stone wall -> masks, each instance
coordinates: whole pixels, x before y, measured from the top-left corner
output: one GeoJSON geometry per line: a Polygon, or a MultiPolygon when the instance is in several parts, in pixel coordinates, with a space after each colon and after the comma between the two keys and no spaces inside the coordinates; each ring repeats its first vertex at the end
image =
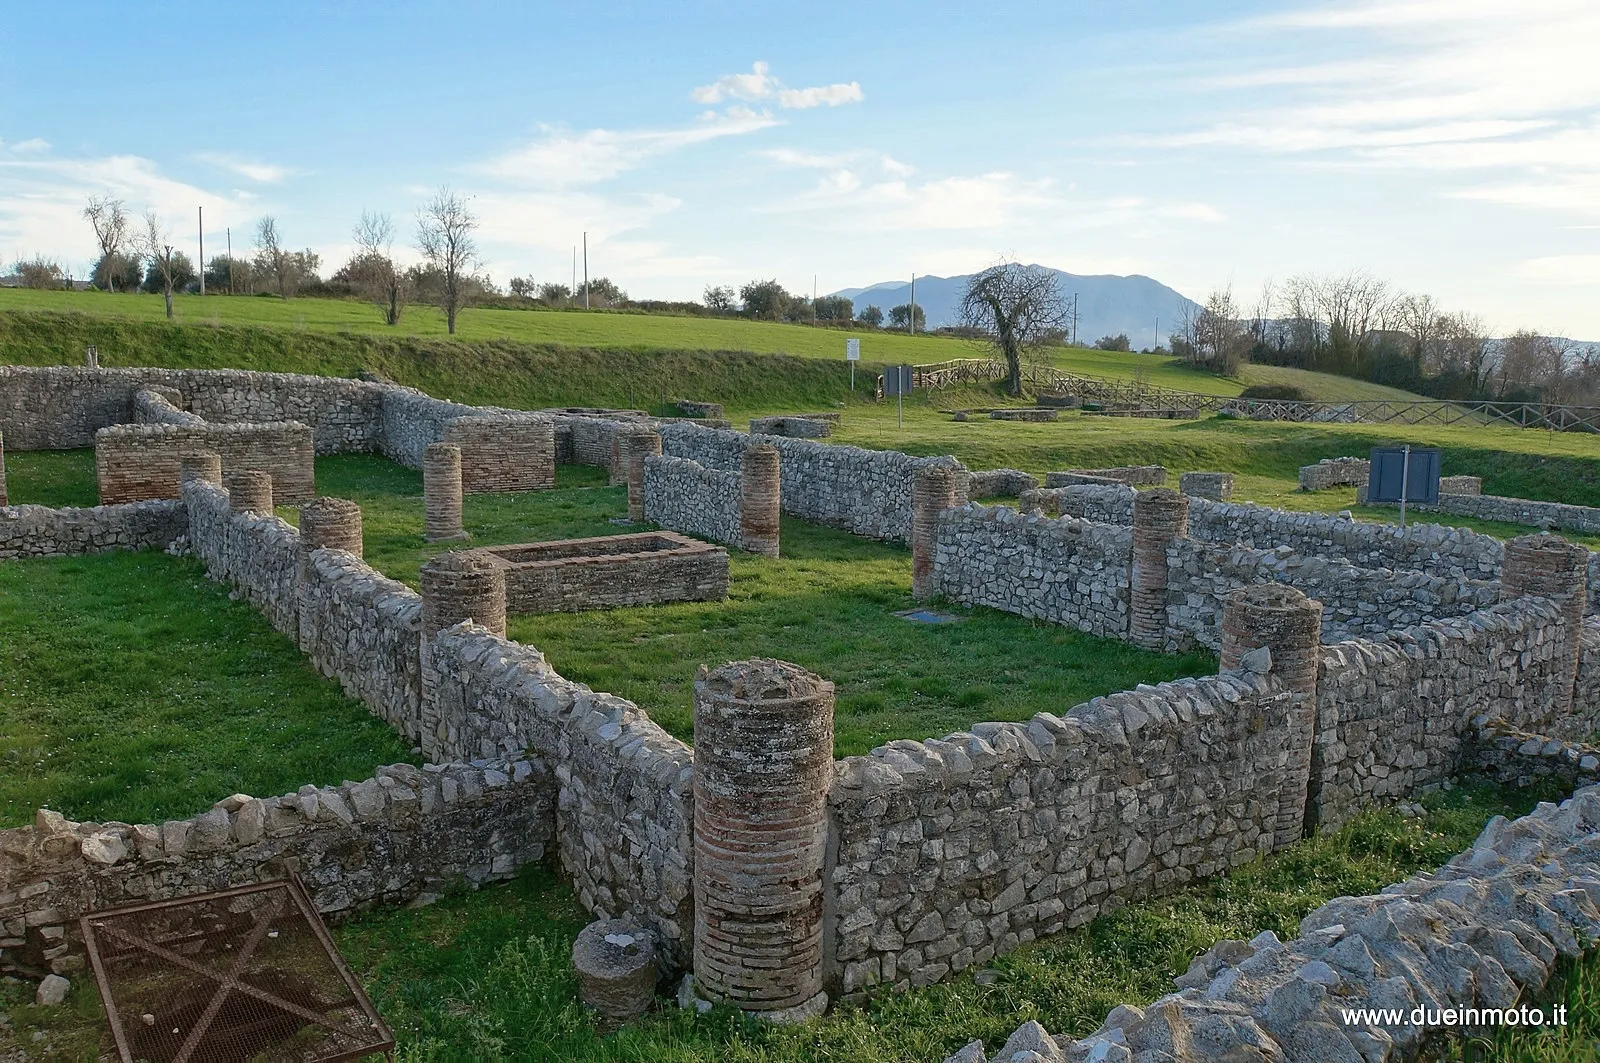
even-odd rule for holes
{"type": "Polygon", "coordinates": [[[1079,469],[1047,473],[1046,487],[1063,487],[1086,483],[1097,483],[1112,481],[1133,486],[1159,486],[1165,483],[1167,470],[1159,465],[1114,467],[1101,469],[1079,469]]]}
{"type": "Polygon", "coordinates": [[[649,456],[644,461],[644,491],[645,519],[663,527],[712,541],[737,546],[742,544],[741,507],[741,478],[739,473],[707,468],[691,460],[667,456],[649,456]]]}
{"type": "Polygon", "coordinates": [[[1039,480],[1032,475],[1019,470],[1003,468],[1001,469],[972,471],[968,494],[970,498],[1020,497],[1024,492],[1039,488],[1039,480]]]}
{"type": "Polygon", "coordinates": [[[117,550],[165,549],[187,531],[187,513],[177,501],[149,501],[88,508],[53,508],[32,505],[0,506],[0,560],[86,554],[117,550]]]}
{"type": "Polygon", "coordinates": [[[279,631],[295,639],[298,631],[299,541],[297,530],[276,516],[233,510],[226,491],[206,481],[196,479],[183,485],[183,504],[188,511],[189,547],[213,578],[232,583],[243,597],[257,607],[279,631]]]}
{"type": "Polygon", "coordinates": [[[689,459],[705,467],[730,472],[740,471],[744,451],[755,442],[768,443],[780,452],[782,510],[795,516],[871,538],[906,543],[910,540],[912,478],[919,467],[938,465],[957,467],[962,474],[959,501],[966,500],[966,469],[952,457],[923,458],[892,451],[880,451],[772,436],[755,436],[679,423],[661,425],[664,454],[689,459]]]}
{"type": "Polygon", "coordinates": [[[665,969],[683,967],[691,949],[692,753],[629,701],[567,681],[553,671],[537,650],[498,637],[467,622],[439,633],[432,644],[429,668],[438,724],[424,740],[428,755],[456,758],[499,756],[526,748],[555,766],[558,794],[556,817],[560,858],[585,909],[599,916],[642,918],[655,933],[665,969]]]}
{"type": "Polygon", "coordinates": [[[177,498],[181,452],[206,449],[221,455],[225,480],[246,470],[270,473],[274,500],[281,505],[296,505],[315,497],[313,430],[309,426],[295,422],[268,423],[116,425],[99,430],[95,436],[96,467],[101,503],[112,504],[156,498],[177,498]]]}
{"type": "Polygon", "coordinates": [[[1233,473],[1193,471],[1180,474],[1180,490],[1185,495],[1217,501],[1226,501],[1231,498],[1234,486],[1234,477],[1233,473]]]}
{"type": "Polygon", "coordinates": [[[556,450],[553,423],[548,417],[524,414],[496,413],[456,419],[445,426],[443,441],[455,443],[461,448],[463,489],[465,493],[513,492],[552,489],[555,485],[556,450]]]}
{"type": "Polygon", "coordinates": [[[1482,477],[1467,475],[1456,476],[1441,476],[1439,486],[1440,494],[1461,495],[1482,495],[1482,477]]]}
{"type": "Polygon", "coordinates": [[[1318,683],[1318,721],[1310,805],[1315,822],[1330,826],[1342,823],[1364,806],[1391,802],[1438,785],[1455,773],[1470,748],[1469,722],[1480,715],[1501,719],[1518,728],[1547,733],[1556,721],[1551,710],[1559,698],[1570,633],[1556,605],[1547,599],[1525,598],[1497,605],[1465,617],[1436,621],[1369,640],[1353,640],[1322,647],[1318,683]]]}
{"type": "Polygon", "coordinates": [[[1322,460],[1315,464],[1301,467],[1299,471],[1299,489],[1305,491],[1315,491],[1337,486],[1348,486],[1365,487],[1370,477],[1370,460],[1351,457],[1340,457],[1322,460]]]}
{"type": "Polygon", "coordinates": [[[444,441],[446,428],[453,420],[478,414],[479,408],[434,398],[414,389],[388,385],[382,394],[379,412],[378,450],[392,460],[413,469],[422,468],[426,447],[431,443],[444,441]]]}
{"type": "Polygon", "coordinates": [[[1290,708],[1295,697],[1264,680],[1227,676],[1187,680],[1115,694],[1027,723],[988,723],[941,740],[892,742],[868,755],[839,761],[829,804],[834,827],[832,943],[833,976],[847,994],[884,982],[900,987],[930,984],[1044,935],[1085,924],[1103,911],[1228,870],[1270,850],[1287,760],[1290,708]]]}
{"type": "Polygon", "coordinates": [[[1600,508],[1490,495],[1442,494],[1436,504],[1408,504],[1408,510],[1447,514],[1538,527],[1548,527],[1585,535],[1600,535],[1600,508]]]}
{"type": "Polygon", "coordinates": [[[829,436],[832,431],[832,424],[826,420],[792,415],[755,418],[750,421],[750,434],[788,437],[793,438],[821,438],[829,436]]]}
{"type": "Polygon", "coordinates": [[[1124,526],[1131,526],[1135,489],[1119,483],[1104,481],[1057,487],[1050,487],[1026,491],[1020,496],[1020,508],[1025,511],[1037,509],[1049,516],[1065,516],[1100,523],[1124,526]]]}
{"type": "MultiPolygon", "coordinates": [[[[1415,1059],[1425,1048],[1440,1049],[1439,1033],[1459,1034],[1459,1024],[1445,1025],[1445,1010],[1482,1009],[1515,1010],[1545,988],[1558,956],[1576,960],[1600,934],[1600,914],[1592,888],[1600,873],[1596,836],[1600,831],[1600,789],[1587,788],[1559,806],[1546,803],[1517,821],[1493,818],[1473,846],[1436,871],[1421,873],[1371,896],[1337,898],[1302,919],[1299,936],[1286,943],[1268,931],[1249,941],[1219,941],[1175,980],[1178,990],[1142,1007],[1118,1006],[1095,1032],[1079,1040],[1049,1033],[1035,1021],[1024,1024],[991,1058],[980,1042],[970,1043],[944,1063],[1052,1063],[1173,1059],[1173,1046],[1184,1046],[1180,1058],[1198,1063],[1250,1060],[1314,1063],[1415,1059]],[[1344,1009],[1396,1011],[1407,1018],[1392,1026],[1346,1023],[1344,1009]],[[1412,1023],[1408,1016],[1420,1005],[1424,1022],[1412,1023]]],[[[1496,1018],[1483,1017],[1484,1027],[1503,1025],[1496,1018]]]]}
{"type": "Polygon", "coordinates": [[[338,917],[378,904],[394,905],[436,896],[451,888],[513,877],[519,867],[542,860],[554,834],[556,783],[540,759],[518,759],[418,768],[405,763],[377,769],[375,777],[338,786],[306,786],[280,797],[231,796],[199,816],[157,824],[77,823],[42,809],[31,826],[0,831],[0,971],[13,970],[33,976],[85,970],[76,918],[94,909],[164,899],[300,874],[319,912],[338,917]]]}
{"type": "Polygon", "coordinates": [[[934,562],[934,593],[963,604],[978,605],[1074,627],[1096,635],[1126,639],[1129,627],[1128,571],[1131,564],[1132,538],[1130,529],[1065,518],[1051,519],[1006,508],[971,505],[945,510],[940,516],[934,562]]]}
{"type": "Polygon", "coordinates": [[[1600,749],[1592,745],[1566,741],[1513,728],[1502,721],[1479,717],[1473,721],[1474,732],[1465,768],[1500,785],[1525,789],[1538,786],[1554,786],[1568,792],[1600,782],[1600,749]]]}
{"type": "Polygon", "coordinates": [[[589,610],[688,601],[718,601],[727,597],[730,561],[726,550],[667,531],[483,548],[474,553],[503,568],[508,611],[515,614],[589,610]]]}
{"type": "Polygon", "coordinates": [[[170,395],[162,392],[169,390],[157,386],[140,389],[135,393],[133,403],[133,421],[140,424],[170,424],[194,426],[205,424],[204,419],[195,414],[183,410],[174,404],[170,395]]]}

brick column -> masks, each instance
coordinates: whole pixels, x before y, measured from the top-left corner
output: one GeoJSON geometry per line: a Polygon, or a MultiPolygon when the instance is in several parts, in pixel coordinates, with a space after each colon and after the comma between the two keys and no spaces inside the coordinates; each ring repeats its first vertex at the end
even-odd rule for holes
{"type": "Polygon", "coordinates": [[[775,558],[780,555],[781,484],[780,452],[770,444],[756,444],[744,452],[741,470],[740,501],[741,548],[748,552],[775,558]]]}
{"type": "Polygon", "coordinates": [[[935,588],[934,557],[937,544],[938,516],[942,511],[955,505],[958,487],[957,470],[949,466],[925,466],[917,470],[913,478],[911,546],[912,552],[912,593],[914,601],[925,602],[933,597],[935,588]]]}
{"type": "Polygon", "coordinates": [[[273,514],[273,486],[270,474],[262,471],[246,470],[234,474],[228,481],[231,509],[240,512],[253,512],[268,515],[273,514]]]}
{"type": "Polygon", "coordinates": [[[634,521],[645,520],[644,495],[644,463],[647,456],[662,454],[662,439],[659,433],[648,429],[628,429],[617,436],[619,459],[627,489],[628,518],[634,521]]]}
{"type": "Polygon", "coordinates": [[[221,486],[223,483],[221,457],[214,451],[186,451],[180,454],[180,485],[195,480],[201,480],[221,486]]]}
{"type": "Polygon", "coordinates": [[[1280,848],[1301,840],[1306,830],[1317,707],[1317,686],[1320,657],[1322,604],[1296,589],[1277,583],[1242,587],[1229,594],[1224,604],[1220,666],[1223,671],[1240,670],[1248,653],[1264,646],[1270,655],[1270,672],[1285,688],[1305,696],[1293,707],[1290,718],[1289,757],[1281,790],[1274,834],[1274,848],[1280,848]]]}
{"type": "Polygon", "coordinates": [[[358,557],[363,557],[363,524],[361,507],[353,501],[329,497],[319,497],[302,505],[299,510],[299,531],[302,548],[308,551],[323,548],[346,550],[358,557]]]}
{"type": "Polygon", "coordinates": [[[6,484],[4,453],[3,433],[0,433],[0,506],[4,506],[8,505],[8,498],[6,484]]]}
{"type": "Polygon", "coordinates": [[[473,551],[458,551],[440,554],[424,563],[420,570],[422,596],[421,635],[426,645],[439,631],[469,619],[500,636],[505,636],[507,611],[504,567],[490,556],[473,551]]]}
{"type": "Polygon", "coordinates": [[[1139,492],[1134,499],[1132,513],[1132,558],[1130,576],[1130,641],[1136,645],[1155,650],[1166,649],[1167,631],[1168,548],[1174,540],[1186,537],[1189,499],[1181,493],[1168,488],[1157,488],[1139,492]]]}
{"type": "Polygon", "coordinates": [[[1501,574],[1501,600],[1509,600],[1525,596],[1552,598],[1559,606],[1567,629],[1566,656],[1563,661],[1563,686],[1551,706],[1558,719],[1571,713],[1582,644],[1580,635],[1587,602],[1587,549],[1569,543],[1558,535],[1543,533],[1515,538],[1506,544],[1501,574]]]}
{"type": "Polygon", "coordinates": [[[425,521],[424,538],[429,541],[459,541],[469,538],[463,526],[463,495],[460,448],[457,444],[437,442],[426,446],[423,468],[423,482],[425,521]]]}
{"type": "Polygon", "coordinates": [[[695,682],[694,749],[694,976],[698,994],[779,1020],[820,1014],[828,1002],[823,990],[823,866],[826,837],[825,805],[833,769],[834,685],[790,663],[759,659],[725,665],[711,673],[702,668],[695,682]]]}

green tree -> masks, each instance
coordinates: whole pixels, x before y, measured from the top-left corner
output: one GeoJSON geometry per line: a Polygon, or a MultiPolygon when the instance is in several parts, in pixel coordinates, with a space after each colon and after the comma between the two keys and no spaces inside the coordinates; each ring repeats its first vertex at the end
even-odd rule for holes
{"type": "Polygon", "coordinates": [[[909,304],[901,304],[889,310],[889,320],[892,328],[906,329],[908,321],[915,320],[913,328],[917,331],[924,331],[926,327],[926,318],[924,310],[919,303],[914,306],[914,319],[912,315],[913,307],[909,304]]]}
{"type": "Polygon", "coordinates": [[[742,286],[739,293],[746,315],[758,320],[780,320],[787,309],[792,297],[782,285],[774,279],[764,280],[754,280],[742,286]]]}
{"type": "Polygon", "coordinates": [[[885,318],[884,312],[878,306],[869,304],[860,313],[858,319],[861,323],[876,328],[881,327],[885,318]]]}

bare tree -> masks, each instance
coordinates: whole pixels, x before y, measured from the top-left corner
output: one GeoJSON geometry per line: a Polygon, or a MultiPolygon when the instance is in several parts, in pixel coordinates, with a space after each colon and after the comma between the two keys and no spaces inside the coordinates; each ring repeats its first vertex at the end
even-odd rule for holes
{"type": "Polygon", "coordinates": [[[1021,368],[1024,355],[1046,344],[1061,333],[1071,316],[1071,309],[1054,272],[1037,266],[1025,266],[1003,259],[971,279],[959,305],[958,314],[961,323],[984,334],[993,348],[1004,358],[1007,366],[1006,393],[1016,396],[1022,393],[1021,368]]]}
{"type": "Polygon", "coordinates": [[[352,234],[358,250],[355,260],[346,268],[355,284],[365,297],[380,309],[387,325],[397,325],[401,317],[409,286],[406,274],[396,266],[392,253],[395,228],[389,214],[363,212],[352,234]]]}
{"type": "Polygon", "coordinates": [[[274,279],[281,299],[288,300],[297,282],[297,267],[295,255],[286,249],[274,217],[267,215],[258,220],[255,235],[256,254],[254,265],[259,272],[274,279]]]}
{"type": "Polygon", "coordinates": [[[1252,343],[1252,337],[1246,323],[1242,321],[1230,285],[1212,291],[1204,305],[1187,313],[1182,323],[1180,342],[1174,346],[1188,361],[1223,376],[1235,377],[1252,343]]]}
{"type": "Polygon", "coordinates": [[[473,234],[478,224],[477,219],[468,209],[465,201],[445,187],[441,187],[433,199],[418,214],[418,247],[430,266],[439,276],[437,295],[440,307],[446,315],[448,334],[455,334],[457,315],[465,303],[472,270],[479,258],[473,234]]]}
{"type": "Polygon", "coordinates": [[[174,318],[173,302],[173,291],[192,268],[186,257],[171,244],[170,235],[162,225],[155,210],[148,210],[145,215],[145,225],[137,240],[137,246],[148,264],[151,276],[158,277],[165,303],[166,318],[174,318]]]}
{"type": "Polygon", "coordinates": [[[708,285],[703,291],[703,302],[709,312],[716,315],[724,315],[732,313],[737,304],[737,294],[731,286],[708,285]]]}
{"type": "Polygon", "coordinates": [[[101,254],[92,277],[96,283],[104,280],[107,290],[114,291],[118,274],[125,271],[125,249],[128,243],[130,220],[122,201],[108,195],[101,197],[91,196],[81,214],[92,225],[101,254]]]}

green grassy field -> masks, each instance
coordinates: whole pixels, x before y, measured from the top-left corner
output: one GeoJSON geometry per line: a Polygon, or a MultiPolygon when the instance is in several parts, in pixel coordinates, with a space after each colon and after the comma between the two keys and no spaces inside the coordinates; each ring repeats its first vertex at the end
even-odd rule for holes
{"type": "MultiPolygon", "coordinates": [[[[1492,814],[1522,815],[1537,796],[1476,787],[1428,797],[1426,816],[1408,820],[1392,812],[1367,812],[1335,834],[1317,836],[1271,857],[1162,899],[1134,903],[1083,928],[1020,948],[971,976],[901,994],[883,993],[862,1005],[840,1005],[823,1021],[777,1028],[743,1018],[723,1007],[701,1017],[662,999],[654,1012],[602,1038],[579,1006],[569,957],[573,940],[587,921],[567,888],[548,870],[530,869],[512,883],[452,896],[425,909],[377,911],[335,929],[335,940],[401,1042],[397,1058],[408,1063],[502,1059],[602,1063],[933,1063],[977,1036],[994,1051],[1018,1024],[1035,1018],[1053,1032],[1079,1038],[1096,1029],[1112,1006],[1143,1003],[1162,995],[1195,955],[1224,938],[1247,939],[1266,929],[1289,938],[1304,915],[1337,895],[1369,893],[1419,870],[1432,868],[1468,846],[1492,814]]],[[[89,1062],[100,1047],[102,1021],[95,992],[80,980],[62,1009],[39,1009],[27,1003],[25,986],[0,983],[0,1007],[12,1016],[13,1031],[0,1026],[0,1059],[11,1046],[45,1050],[44,1059],[89,1062]]],[[[1566,1039],[1526,1037],[1535,1050],[1492,1057],[1545,1061],[1586,1059],[1580,1027],[1566,1039]]]]}
{"type": "MultiPolygon", "coordinates": [[[[442,314],[429,307],[411,307],[396,328],[384,325],[374,307],[344,300],[179,295],[174,298],[178,323],[215,329],[237,326],[258,330],[290,347],[315,348],[306,335],[346,337],[335,349],[369,351],[401,341],[434,340],[454,349],[506,345],[633,353],[706,351],[788,355],[837,362],[839,390],[846,389],[845,339],[862,340],[863,374],[885,364],[921,364],[988,355],[983,346],[958,339],[867,330],[847,330],[722,318],[570,311],[475,309],[460,316],[457,337],[447,339],[442,314]]],[[[101,335],[102,365],[168,365],[166,361],[149,361],[171,342],[153,345],[137,336],[141,330],[107,328],[111,323],[142,323],[168,333],[162,298],[154,295],[0,289],[0,359],[38,365],[23,344],[6,344],[4,318],[45,311],[49,317],[81,315],[99,323],[99,327],[66,329],[52,321],[48,339],[35,335],[32,348],[73,365],[82,360],[82,345],[101,335]]],[[[1189,368],[1168,357],[1060,347],[1050,351],[1050,363],[1065,371],[1113,379],[1143,379],[1152,385],[1229,396],[1254,383],[1290,383],[1318,398],[1334,401],[1364,398],[1416,398],[1407,393],[1362,381],[1290,369],[1248,366],[1236,381],[1189,368]]],[[[400,347],[434,350],[435,346],[411,342],[400,347]]]]}

